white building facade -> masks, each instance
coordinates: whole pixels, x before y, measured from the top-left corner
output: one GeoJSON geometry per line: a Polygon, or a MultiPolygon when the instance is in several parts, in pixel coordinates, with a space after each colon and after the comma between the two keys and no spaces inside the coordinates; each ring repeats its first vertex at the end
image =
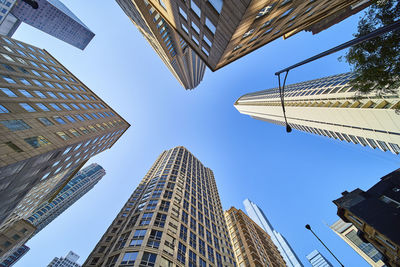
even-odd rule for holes
{"type": "MultiPolygon", "coordinates": [[[[349,82],[352,78],[353,73],[345,73],[318,79],[289,85],[285,87],[284,100],[287,120],[292,128],[302,131],[325,136],[339,140],[376,148],[398,154],[400,153],[400,100],[399,91],[378,95],[374,93],[363,95],[358,94],[354,88],[350,86],[349,82]]],[[[234,105],[239,112],[257,119],[284,126],[284,119],[278,87],[272,89],[246,94],[239,98],[234,105]]]]}

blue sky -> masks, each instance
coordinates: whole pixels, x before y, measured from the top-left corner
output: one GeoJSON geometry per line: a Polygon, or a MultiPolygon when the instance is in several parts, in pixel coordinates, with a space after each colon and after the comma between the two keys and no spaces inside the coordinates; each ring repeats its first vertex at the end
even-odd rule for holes
{"type": "MultiPolygon", "coordinates": [[[[16,266],[45,266],[55,257],[65,256],[70,249],[81,256],[80,264],[86,259],[123,205],[157,157],[162,151],[180,145],[185,146],[208,167],[214,171],[224,210],[232,206],[243,209],[242,200],[249,198],[260,206],[276,229],[285,236],[305,266],[309,266],[305,256],[314,249],[319,249],[336,267],[336,262],[303,225],[309,223],[346,266],[369,266],[351,248],[327,227],[326,223],[330,224],[337,220],[336,209],[331,200],[341,197],[341,192],[358,188],[367,189],[378,181],[380,177],[399,167],[399,156],[297,131],[287,135],[283,127],[252,119],[237,112],[233,105],[237,98],[246,93],[276,87],[277,81],[274,72],[352,38],[356,28],[359,14],[317,35],[305,32],[300,33],[286,40],[277,40],[214,73],[207,70],[203,81],[194,91],[185,91],[179,84],[138,31],[114,1],[89,1],[69,0],[66,4],[96,35],[86,49],[82,51],[26,25],[20,27],[14,38],[46,49],[82,81],[129,122],[133,125],[112,148],[93,158],[90,162],[97,162],[106,169],[107,175],[86,195],[27,243],[31,250],[16,266]]],[[[337,61],[340,52],[292,71],[288,75],[288,84],[349,71],[347,63],[337,61]]]]}

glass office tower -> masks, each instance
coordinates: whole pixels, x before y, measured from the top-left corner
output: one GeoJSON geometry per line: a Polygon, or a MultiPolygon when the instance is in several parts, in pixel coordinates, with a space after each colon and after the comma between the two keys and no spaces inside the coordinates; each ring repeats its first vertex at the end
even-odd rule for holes
{"type": "Polygon", "coordinates": [[[283,236],[274,229],[261,209],[254,203],[248,199],[245,199],[243,202],[247,213],[249,217],[265,231],[270,236],[272,241],[275,245],[286,263],[287,267],[302,267],[303,265],[289,244],[283,236]]]}

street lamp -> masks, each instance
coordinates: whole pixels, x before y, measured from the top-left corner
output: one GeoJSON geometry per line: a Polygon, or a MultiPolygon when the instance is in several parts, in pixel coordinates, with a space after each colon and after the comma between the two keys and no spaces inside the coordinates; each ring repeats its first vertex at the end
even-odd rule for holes
{"type": "Polygon", "coordinates": [[[305,227],[306,229],[310,230],[313,234],[323,245],[329,252],[339,263],[342,267],[344,267],[344,266],[338,259],[331,251],[323,242],[312,230],[310,225],[308,224],[306,224],[305,227]]]}

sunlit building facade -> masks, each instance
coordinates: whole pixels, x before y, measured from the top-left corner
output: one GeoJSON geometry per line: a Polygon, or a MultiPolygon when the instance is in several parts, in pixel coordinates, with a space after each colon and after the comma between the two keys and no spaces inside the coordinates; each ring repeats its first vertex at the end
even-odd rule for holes
{"type": "Polygon", "coordinates": [[[0,267],[8,267],[12,266],[22,258],[30,249],[30,248],[25,245],[21,245],[23,246],[18,247],[15,249],[13,251],[8,257],[3,260],[0,260],[0,267]]]}
{"type": "MultiPolygon", "coordinates": [[[[328,137],[347,142],[391,152],[396,154],[400,154],[400,100],[399,91],[380,95],[373,93],[365,95],[357,94],[356,90],[348,84],[352,77],[351,72],[289,85],[285,87],[284,101],[287,119],[289,124],[293,129],[314,134],[328,137]]],[[[280,125],[285,125],[278,87],[266,90],[247,94],[240,97],[234,105],[239,112],[260,120],[280,125]]]]}
{"type": "Polygon", "coordinates": [[[111,147],[127,129],[130,125],[68,70],[46,51],[7,37],[3,36],[0,39],[0,175],[0,232],[17,221],[27,219],[41,202],[56,194],[91,157],[111,147]],[[16,207],[23,202],[20,208],[16,207]]]}
{"type": "Polygon", "coordinates": [[[268,234],[259,226],[245,214],[242,210],[232,207],[224,213],[228,227],[229,234],[232,241],[233,249],[238,266],[254,267],[265,266],[271,266],[282,267],[287,266],[284,260],[268,234]]]}
{"type": "Polygon", "coordinates": [[[317,33],[339,22],[369,5],[369,1],[361,0],[322,0],[306,1],[284,0],[202,0],[146,0],[156,9],[171,27],[175,29],[188,44],[202,59],[210,69],[214,71],[242,57],[264,45],[280,37],[287,38],[301,31],[305,30],[317,33]]]}
{"type": "Polygon", "coordinates": [[[184,147],[176,147],[162,153],[158,158],[102,237],[83,265],[100,267],[123,266],[187,266],[194,267],[219,266],[236,266],[215,179],[212,171],[206,167],[184,147]]]}
{"type": "Polygon", "coordinates": [[[380,259],[388,266],[400,266],[400,233],[399,229],[400,221],[400,213],[398,212],[400,207],[400,168],[380,178],[382,179],[369,189],[365,191],[358,188],[350,192],[344,191],[341,197],[332,202],[338,207],[337,213],[340,218],[345,222],[353,224],[358,230],[357,234],[363,242],[372,244],[384,257],[380,259]]]}
{"type": "Polygon", "coordinates": [[[364,242],[358,235],[358,230],[353,224],[344,222],[342,219],[340,219],[329,227],[352,248],[369,264],[374,267],[381,267],[386,266],[382,260],[383,256],[372,244],[364,242]]]}
{"type": "Polygon", "coordinates": [[[174,29],[170,27],[155,9],[148,1],[138,0],[116,0],[126,14],[159,56],[167,67],[182,86],[186,89],[193,89],[200,83],[203,78],[206,66],[199,56],[194,52],[174,29]]]}

